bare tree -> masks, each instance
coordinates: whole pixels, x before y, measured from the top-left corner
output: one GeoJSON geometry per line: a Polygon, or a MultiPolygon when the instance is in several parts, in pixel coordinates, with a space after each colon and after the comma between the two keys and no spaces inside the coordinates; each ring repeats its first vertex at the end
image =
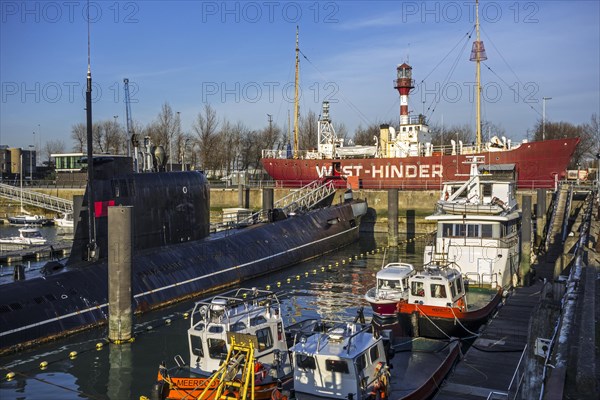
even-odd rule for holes
{"type": "Polygon", "coordinates": [[[299,127],[298,138],[299,146],[299,150],[304,150],[314,148],[318,145],[318,118],[316,114],[312,110],[308,110],[310,111],[305,115],[300,118],[299,127]]]}
{"type": "Polygon", "coordinates": [[[83,123],[78,123],[73,125],[72,124],[71,133],[71,137],[74,143],[73,147],[73,151],[83,153],[86,147],[87,140],[86,133],[86,125],[83,123]]]}
{"type": "Polygon", "coordinates": [[[461,142],[466,145],[474,143],[474,135],[472,127],[468,124],[464,124],[462,125],[451,125],[453,126],[443,128],[439,126],[430,126],[429,131],[432,137],[432,144],[436,146],[444,145],[445,146],[449,145],[453,139],[457,144],[461,142]]]}
{"type": "Polygon", "coordinates": [[[343,139],[344,143],[348,143],[349,135],[346,125],[342,122],[340,123],[333,123],[333,127],[337,137],[343,139]]]}
{"type": "Polygon", "coordinates": [[[362,127],[362,125],[359,125],[354,134],[354,139],[353,137],[354,144],[359,145],[374,145],[374,137],[379,137],[380,133],[380,123],[376,123],[372,124],[365,128],[362,127]]]}
{"type": "Polygon", "coordinates": [[[99,122],[94,122],[92,126],[92,133],[93,153],[105,153],[104,129],[103,125],[99,122]]]}
{"type": "Polygon", "coordinates": [[[218,124],[216,112],[209,104],[205,104],[204,109],[198,113],[196,121],[193,126],[193,130],[197,136],[199,147],[199,157],[201,166],[203,170],[215,169],[215,164],[211,157],[217,146],[216,140],[218,124]]]}
{"type": "Polygon", "coordinates": [[[45,142],[43,150],[43,153],[47,156],[48,164],[50,164],[51,160],[51,154],[65,153],[66,149],[66,145],[62,140],[56,139],[57,140],[52,140],[45,142]]]}

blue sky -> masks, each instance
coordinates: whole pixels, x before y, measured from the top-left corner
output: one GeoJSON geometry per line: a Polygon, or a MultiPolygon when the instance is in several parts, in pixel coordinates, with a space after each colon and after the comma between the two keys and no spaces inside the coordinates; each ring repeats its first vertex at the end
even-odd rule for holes
{"type": "MultiPolygon", "coordinates": [[[[119,123],[125,123],[122,79],[128,77],[132,85],[132,118],[144,125],[155,119],[165,101],[181,114],[183,131],[189,132],[204,103],[210,103],[220,116],[259,129],[267,125],[267,114],[273,114],[274,122],[285,127],[293,93],[295,28],[300,25],[300,49],[309,60],[301,58],[301,113],[311,109],[319,114],[321,101],[329,99],[334,122],[343,122],[352,135],[358,125],[398,119],[400,101],[392,83],[397,65],[408,61],[413,67],[413,79],[424,83],[411,94],[408,108],[416,114],[425,110],[431,124],[474,124],[474,103],[469,90],[476,74],[473,62],[468,61],[472,40],[462,49],[474,24],[474,1],[412,1],[238,1],[90,1],[90,9],[94,94],[94,120],[105,120],[117,115],[119,123]]],[[[589,122],[592,113],[600,113],[600,1],[486,1],[480,3],[482,37],[489,57],[482,69],[486,102],[483,107],[483,118],[503,127],[513,140],[523,139],[541,117],[543,97],[553,97],[546,104],[547,121],[589,122]]],[[[60,138],[71,150],[71,125],[85,121],[84,101],[87,49],[86,1],[1,1],[0,40],[0,143],[20,147],[60,138]]]]}

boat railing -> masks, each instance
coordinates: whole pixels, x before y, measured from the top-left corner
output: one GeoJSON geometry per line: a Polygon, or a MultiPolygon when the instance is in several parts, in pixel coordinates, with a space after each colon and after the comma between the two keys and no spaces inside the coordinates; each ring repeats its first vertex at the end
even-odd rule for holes
{"type": "MultiPolygon", "coordinates": [[[[368,332],[372,327],[371,325],[365,325],[354,322],[341,322],[337,321],[327,332],[319,336],[317,343],[317,353],[322,349],[321,344],[321,339],[326,339],[326,342],[322,344],[324,346],[331,340],[333,335],[335,335],[337,330],[342,329],[344,333],[351,332],[351,335],[343,335],[343,339],[347,339],[347,344],[345,347],[348,353],[350,352],[352,340],[358,335],[364,332],[368,332]]],[[[332,321],[322,320],[323,323],[332,323],[332,321]]]]}
{"type": "Polygon", "coordinates": [[[240,311],[235,313],[236,317],[242,316],[264,311],[268,308],[273,309],[281,316],[280,302],[275,293],[257,289],[242,289],[237,290],[234,296],[218,295],[211,298],[199,301],[195,303],[191,316],[190,326],[194,327],[197,323],[202,322],[211,321],[208,317],[208,311],[217,307],[222,307],[224,311],[222,317],[226,319],[223,323],[229,323],[229,315],[226,311],[234,308],[241,307],[240,311]],[[215,302],[215,300],[225,300],[224,304],[215,302]],[[196,319],[199,314],[201,319],[196,319]]]}
{"type": "Polygon", "coordinates": [[[517,399],[523,380],[525,376],[525,371],[526,367],[525,356],[527,352],[528,347],[526,343],[518,363],[508,388],[508,390],[505,398],[510,400],[511,399],[517,399]]]}

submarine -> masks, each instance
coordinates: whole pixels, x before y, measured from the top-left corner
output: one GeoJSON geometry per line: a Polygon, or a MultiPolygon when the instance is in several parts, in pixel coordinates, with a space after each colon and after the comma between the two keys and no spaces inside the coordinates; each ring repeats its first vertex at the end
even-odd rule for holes
{"type": "Polygon", "coordinates": [[[132,304],[135,312],[142,312],[243,282],[324,254],[358,240],[360,218],[367,210],[367,202],[349,198],[348,192],[338,204],[332,204],[334,193],[316,208],[286,215],[282,210],[271,210],[267,222],[256,221],[248,226],[210,234],[209,184],[204,174],[197,171],[120,173],[131,170],[124,158],[94,160],[94,183],[88,186],[76,224],[71,254],[65,264],[50,263],[38,275],[0,285],[0,354],[12,352],[73,333],[104,324],[108,317],[108,206],[133,206],[132,304]],[[95,247],[90,257],[90,232],[94,232],[95,247]],[[86,201],[93,198],[92,208],[86,201]]]}
{"type": "MultiPolygon", "coordinates": [[[[87,188],[80,207],[75,207],[74,220],[76,224],[71,252],[66,263],[50,262],[35,275],[29,273],[24,278],[17,267],[14,281],[0,284],[0,355],[16,351],[106,323],[108,316],[108,208],[112,206],[129,206],[133,207],[132,284],[132,306],[135,312],[144,312],[182,300],[237,284],[330,252],[358,240],[360,219],[367,211],[367,201],[354,200],[347,191],[340,203],[333,204],[335,191],[311,208],[292,213],[277,209],[270,210],[267,221],[253,220],[242,228],[210,233],[210,194],[208,179],[199,171],[165,172],[166,156],[161,146],[153,146],[147,137],[141,147],[137,135],[130,130],[134,156],[93,157],[92,86],[89,18],[88,21],[87,88],[85,101],[87,135],[87,188]]],[[[338,176],[331,179],[344,179],[338,176]]]]}

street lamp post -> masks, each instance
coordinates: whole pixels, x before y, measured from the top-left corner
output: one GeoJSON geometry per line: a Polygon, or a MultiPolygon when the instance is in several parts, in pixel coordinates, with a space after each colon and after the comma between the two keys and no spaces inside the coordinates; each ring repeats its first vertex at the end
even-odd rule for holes
{"type": "Polygon", "coordinates": [[[542,98],[543,102],[543,106],[542,121],[542,140],[545,140],[545,116],[546,104],[546,100],[548,100],[553,99],[550,97],[544,97],[542,98]]]}
{"type": "Polygon", "coordinates": [[[32,167],[32,162],[33,154],[34,154],[33,150],[35,146],[33,145],[29,145],[30,150],[29,154],[30,168],[30,184],[34,183],[33,182],[32,175],[33,168],[32,167]]]}

